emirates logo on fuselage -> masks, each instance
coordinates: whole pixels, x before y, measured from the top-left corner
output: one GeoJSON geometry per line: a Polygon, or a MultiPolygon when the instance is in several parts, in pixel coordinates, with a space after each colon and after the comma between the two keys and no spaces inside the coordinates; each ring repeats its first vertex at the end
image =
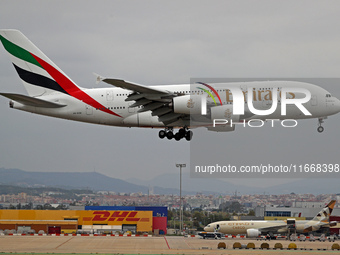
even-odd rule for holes
{"type": "Polygon", "coordinates": [[[187,107],[189,108],[193,108],[195,103],[194,103],[193,99],[189,99],[187,103],[187,107]]]}

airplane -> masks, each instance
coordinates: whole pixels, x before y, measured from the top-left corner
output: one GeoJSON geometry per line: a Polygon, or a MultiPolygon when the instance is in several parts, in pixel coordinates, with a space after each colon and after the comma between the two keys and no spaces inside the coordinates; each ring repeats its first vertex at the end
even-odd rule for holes
{"type": "Polygon", "coordinates": [[[76,121],[105,125],[124,127],[159,128],[159,137],[178,141],[184,138],[188,141],[192,140],[193,133],[190,129],[204,127],[209,131],[222,132],[234,131],[236,126],[231,123],[249,122],[253,120],[263,120],[274,119],[281,120],[317,118],[319,122],[317,130],[321,133],[325,130],[322,124],[327,117],[340,112],[340,101],[323,88],[312,84],[292,81],[263,81],[228,83],[203,83],[171,85],[147,86],[115,78],[107,78],[97,75],[97,82],[104,82],[115,87],[110,88],[97,88],[91,89],[80,87],[73,81],[24,35],[20,31],[11,29],[0,29],[0,39],[5,49],[9,54],[12,62],[28,94],[0,93],[3,97],[10,98],[9,107],[16,109],[42,115],[76,121]],[[288,100],[303,98],[303,94],[288,92],[298,87],[310,91],[310,99],[302,105],[292,103],[286,107],[286,114],[282,115],[283,96],[288,100]],[[236,100],[231,92],[233,87],[242,92],[244,102],[241,102],[244,109],[243,114],[234,114],[233,109],[236,104],[236,100]],[[253,101],[251,105],[259,111],[275,110],[266,115],[256,114],[251,110],[249,101],[253,101]],[[215,126],[215,119],[226,119],[224,123],[215,126]],[[310,114],[305,115],[303,108],[310,114]],[[178,128],[178,132],[173,131],[178,128]]]}
{"type": "Polygon", "coordinates": [[[332,200],[311,220],[303,220],[295,221],[295,219],[288,219],[284,221],[256,221],[258,220],[250,221],[220,221],[211,223],[207,225],[204,229],[204,231],[209,232],[215,232],[217,231],[226,234],[239,235],[245,235],[250,238],[255,238],[261,235],[268,235],[272,237],[276,234],[291,233],[295,231],[297,233],[309,233],[309,232],[322,230],[336,225],[338,221],[329,221],[329,218],[333,210],[337,200],[332,200]]]}

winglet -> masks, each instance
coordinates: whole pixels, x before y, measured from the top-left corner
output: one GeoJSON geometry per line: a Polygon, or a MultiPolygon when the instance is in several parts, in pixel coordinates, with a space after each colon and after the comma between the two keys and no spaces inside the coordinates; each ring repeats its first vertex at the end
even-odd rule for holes
{"type": "Polygon", "coordinates": [[[105,78],[94,72],[93,71],[93,75],[96,76],[96,84],[98,84],[105,79],[105,78]]]}

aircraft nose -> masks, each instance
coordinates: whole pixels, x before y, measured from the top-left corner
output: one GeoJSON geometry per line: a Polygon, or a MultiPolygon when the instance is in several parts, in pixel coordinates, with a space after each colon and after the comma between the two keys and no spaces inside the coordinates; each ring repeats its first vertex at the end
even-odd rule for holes
{"type": "Polygon", "coordinates": [[[204,226],[204,231],[208,232],[212,232],[213,230],[213,228],[210,224],[208,225],[205,227],[204,226]]]}

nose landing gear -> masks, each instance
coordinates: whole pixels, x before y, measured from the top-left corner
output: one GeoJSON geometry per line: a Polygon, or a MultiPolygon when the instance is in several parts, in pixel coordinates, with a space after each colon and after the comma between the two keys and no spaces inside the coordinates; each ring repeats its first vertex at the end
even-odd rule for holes
{"type": "Polygon", "coordinates": [[[324,127],[320,126],[317,128],[318,133],[319,132],[320,133],[324,131],[324,127]]]}
{"type": "Polygon", "coordinates": [[[184,138],[188,141],[189,141],[192,139],[193,133],[192,131],[185,127],[184,127],[180,129],[179,130],[178,132],[174,134],[172,128],[164,129],[166,130],[160,130],[159,133],[159,138],[161,138],[162,139],[166,137],[170,140],[173,138],[177,141],[179,141],[184,138]]]}
{"type": "Polygon", "coordinates": [[[318,121],[318,126],[317,130],[320,134],[321,133],[324,131],[324,126],[323,128],[322,123],[324,123],[324,119],[323,118],[319,118],[318,121]]]}

